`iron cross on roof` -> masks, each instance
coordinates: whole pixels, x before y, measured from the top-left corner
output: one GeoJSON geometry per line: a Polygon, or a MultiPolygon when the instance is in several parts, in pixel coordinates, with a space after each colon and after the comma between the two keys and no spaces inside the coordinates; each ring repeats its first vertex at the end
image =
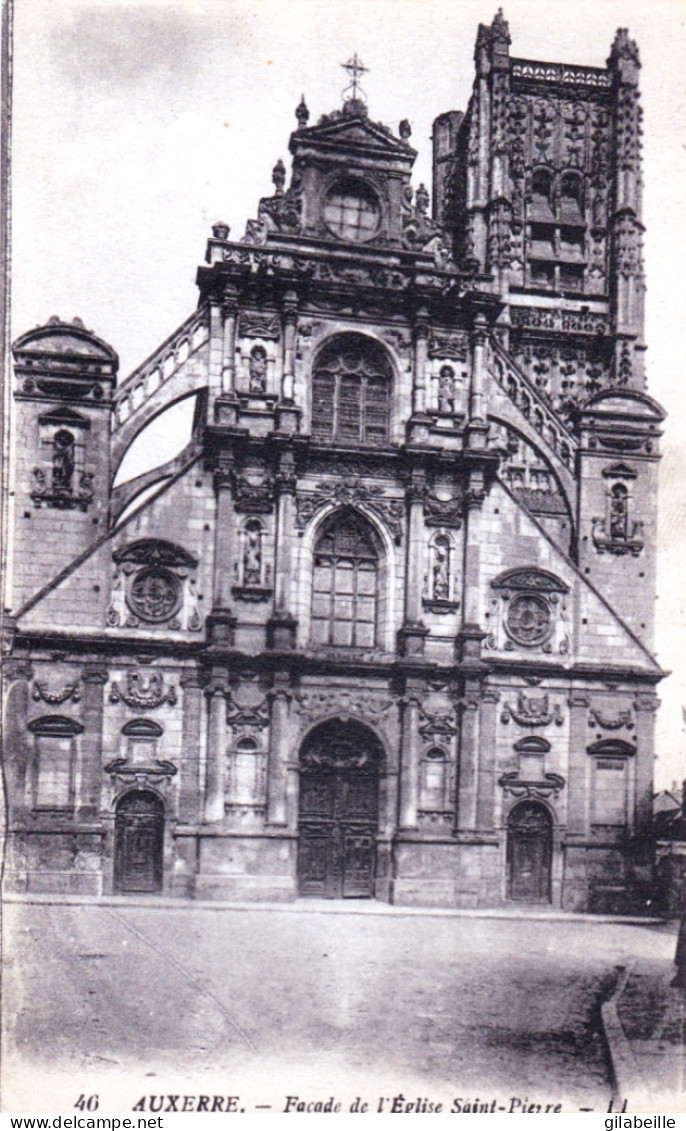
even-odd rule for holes
{"type": "Polygon", "coordinates": [[[343,94],[344,100],[357,100],[360,96],[364,96],[364,92],[359,84],[359,79],[361,75],[368,72],[368,68],[365,67],[356,52],[345,64],[341,64],[342,69],[345,69],[351,78],[349,85],[344,89],[343,94]],[[347,99],[348,92],[351,92],[347,99]]]}

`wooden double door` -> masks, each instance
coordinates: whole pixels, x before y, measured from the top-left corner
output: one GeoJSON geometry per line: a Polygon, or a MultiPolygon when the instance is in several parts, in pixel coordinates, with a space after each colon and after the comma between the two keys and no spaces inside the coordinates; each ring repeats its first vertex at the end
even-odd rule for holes
{"type": "Polygon", "coordinates": [[[550,902],[552,849],[552,824],[547,808],[534,801],[523,801],[514,807],[508,818],[508,839],[507,844],[509,880],[509,895],[512,900],[530,902],[550,902]]]}
{"type": "Polygon", "coordinates": [[[161,890],[163,877],[164,807],[161,800],[152,792],[140,790],[125,794],[117,806],[115,823],[114,887],[117,892],[153,893],[161,890]]]}
{"type": "Polygon", "coordinates": [[[298,877],[300,895],[328,898],[372,898],[374,894],[379,783],[377,774],[371,766],[355,767],[304,767],[300,779],[298,877]]]}

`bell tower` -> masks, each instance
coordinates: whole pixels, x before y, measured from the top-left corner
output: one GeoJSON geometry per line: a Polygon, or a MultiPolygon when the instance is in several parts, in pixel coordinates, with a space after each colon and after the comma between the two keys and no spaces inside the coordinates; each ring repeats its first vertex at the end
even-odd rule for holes
{"type": "Polygon", "coordinates": [[[108,530],[109,446],[111,401],[119,361],[112,348],[85,329],[79,318],[68,324],[53,316],[47,324],[20,337],[14,344],[15,404],[14,564],[13,607],[15,611],[108,530]]]}

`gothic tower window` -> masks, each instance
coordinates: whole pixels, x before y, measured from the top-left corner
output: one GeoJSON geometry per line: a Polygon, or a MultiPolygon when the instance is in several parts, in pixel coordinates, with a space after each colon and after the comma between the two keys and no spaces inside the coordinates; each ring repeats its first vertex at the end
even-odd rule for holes
{"type": "Polygon", "coordinates": [[[572,173],[566,173],[561,177],[560,188],[559,216],[562,223],[583,224],[582,184],[579,175],[572,173]]]}
{"type": "Polygon", "coordinates": [[[316,362],[313,375],[312,416],[312,435],[315,440],[332,441],[354,445],[382,446],[388,441],[391,370],[385,351],[375,343],[359,335],[344,335],[334,339],[324,348],[316,362]]]}
{"type": "Polygon", "coordinates": [[[354,511],[347,510],[337,514],[325,524],[316,541],[314,553],[312,622],[312,639],[315,644],[372,648],[376,642],[379,555],[376,535],[368,522],[354,511]]]}
{"type": "Polygon", "coordinates": [[[536,169],[532,176],[531,201],[532,216],[540,220],[553,220],[553,214],[551,205],[552,189],[552,178],[550,172],[544,169],[536,169]]]}

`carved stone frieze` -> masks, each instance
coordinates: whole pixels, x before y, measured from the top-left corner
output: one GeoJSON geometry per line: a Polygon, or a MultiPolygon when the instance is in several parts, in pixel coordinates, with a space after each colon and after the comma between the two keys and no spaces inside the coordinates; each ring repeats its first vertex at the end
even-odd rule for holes
{"type": "Polygon", "coordinates": [[[468,335],[464,332],[449,332],[435,331],[429,336],[428,345],[428,357],[433,358],[467,361],[468,356],[468,335]]]}
{"type": "Polygon", "coordinates": [[[382,692],[375,692],[337,687],[325,690],[316,688],[299,691],[294,695],[299,716],[306,722],[314,721],[335,714],[344,721],[351,716],[376,722],[384,722],[394,705],[394,700],[382,692]]]}
{"type": "Polygon", "coordinates": [[[281,331],[279,314],[261,313],[252,314],[242,311],[239,318],[238,330],[239,336],[267,340],[279,340],[281,331]]]}

